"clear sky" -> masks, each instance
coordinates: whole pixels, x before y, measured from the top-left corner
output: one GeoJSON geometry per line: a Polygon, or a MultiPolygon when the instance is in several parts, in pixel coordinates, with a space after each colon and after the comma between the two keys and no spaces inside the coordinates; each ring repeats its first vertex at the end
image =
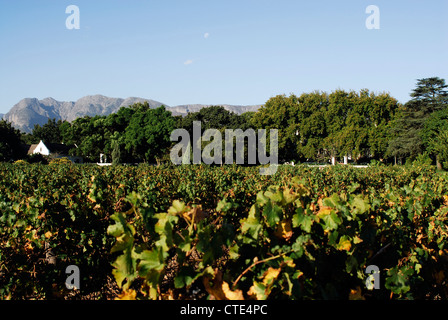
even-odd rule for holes
{"type": "Polygon", "coordinates": [[[298,94],[319,90],[330,92],[336,89],[355,90],[366,88],[375,92],[388,92],[401,102],[409,101],[409,93],[415,87],[416,79],[435,76],[448,80],[448,0],[306,0],[125,0],[0,0],[0,113],[5,113],[18,101],[27,97],[43,98],[50,97],[65,101],[74,101],[86,95],[98,94],[124,98],[132,96],[154,99],[171,106],[182,104],[262,104],[277,94],[298,94]],[[380,29],[366,29],[366,7],[376,5],[380,10],[380,29]],[[77,5],[80,11],[80,29],[67,30],[66,19],[70,16],[65,12],[68,5],[77,5]]]}

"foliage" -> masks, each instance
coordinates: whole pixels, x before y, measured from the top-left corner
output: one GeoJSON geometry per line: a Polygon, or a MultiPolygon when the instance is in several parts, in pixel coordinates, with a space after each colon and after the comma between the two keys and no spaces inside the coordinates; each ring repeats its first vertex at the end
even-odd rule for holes
{"type": "Polygon", "coordinates": [[[389,141],[388,153],[392,155],[401,157],[406,156],[414,158],[419,154],[424,152],[427,147],[430,152],[435,148],[427,142],[434,136],[433,132],[438,130],[438,126],[442,124],[441,128],[446,126],[443,120],[445,112],[441,111],[448,106],[448,87],[443,79],[433,77],[433,78],[418,79],[416,87],[411,94],[412,99],[406,103],[395,120],[391,131],[394,138],[389,141]]]}
{"type": "Polygon", "coordinates": [[[32,143],[39,143],[40,139],[46,143],[53,143],[58,144],[62,143],[62,129],[69,124],[67,123],[69,122],[60,120],[56,121],[56,119],[49,119],[47,123],[41,126],[39,125],[35,125],[32,132],[32,143]]]}
{"type": "Polygon", "coordinates": [[[311,158],[320,161],[335,156],[351,155],[356,161],[363,157],[384,158],[386,149],[385,144],[389,138],[388,129],[398,107],[398,102],[387,94],[374,94],[363,88],[360,92],[337,90],[331,93],[319,92],[305,93],[298,97],[294,95],[272,97],[252,118],[252,124],[257,128],[279,128],[279,154],[283,157],[280,161],[289,161],[295,159],[303,161],[311,158]]]}
{"type": "Polygon", "coordinates": [[[0,161],[5,161],[16,160],[24,157],[26,153],[21,147],[21,140],[20,131],[13,128],[10,123],[4,120],[0,120],[0,161]]]}
{"type": "Polygon", "coordinates": [[[259,176],[257,167],[224,166],[220,167],[196,166],[120,166],[60,165],[56,166],[0,164],[0,297],[15,299],[69,298],[71,294],[64,289],[65,267],[71,264],[78,265],[81,271],[81,296],[100,291],[111,274],[122,291],[116,298],[155,299],[379,299],[402,298],[429,299],[448,298],[446,272],[448,268],[447,228],[448,210],[448,175],[425,166],[395,167],[378,166],[360,169],[343,166],[320,168],[281,166],[274,176],[259,176]],[[365,267],[373,264],[380,268],[381,290],[368,291],[365,286],[365,267]],[[49,264],[45,258],[47,242],[57,258],[56,266],[49,264]]]}
{"type": "Polygon", "coordinates": [[[120,146],[119,144],[115,139],[112,143],[112,155],[111,153],[112,159],[112,163],[113,165],[117,165],[121,163],[121,155],[120,146]]]}
{"type": "Polygon", "coordinates": [[[167,149],[171,144],[169,137],[174,127],[174,120],[171,115],[171,112],[167,111],[163,106],[155,109],[151,109],[144,107],[139,107],[131,118],[125,133],[124,140],[126,150],[138,161],[152,162],[163,156],[167,149]]]}
{"type": "Polygon", "coordinates": [[[66,157],[62,157],[60,158],[55,158],[51,160],[50,159],[49,165],[69,165],[73,162],[66,157]]]}

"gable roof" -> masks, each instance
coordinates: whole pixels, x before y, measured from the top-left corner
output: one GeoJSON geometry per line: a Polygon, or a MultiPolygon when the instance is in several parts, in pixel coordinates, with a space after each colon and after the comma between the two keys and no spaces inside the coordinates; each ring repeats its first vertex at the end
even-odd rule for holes
{"type": "MultiPolygon", "coordinates": [[[[52,153],[56,153],[66,155],[68,155],[69,151],[70,150],[72,146],[70,146],[63,144],[49,143],[41,142],[47,147],[51,154],[52,153]]],[[[30,145],[27,153],[29,154],[33,154],[34,151],[38,145],[39,144],[34,144],[30,145]]]]}
{"type": "Polygon", "coordinates": [[[33,153],[36,148],[38,144],[34,144],[30,145],[28,149],[27,154],[33,154],[33,153]]]}

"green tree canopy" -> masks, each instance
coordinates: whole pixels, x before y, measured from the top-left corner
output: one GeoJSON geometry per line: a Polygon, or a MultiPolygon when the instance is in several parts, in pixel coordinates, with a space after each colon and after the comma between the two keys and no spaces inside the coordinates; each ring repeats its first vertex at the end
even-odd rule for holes
{"type": "Polygon", "coordinates": [[[170,112],[168,111],[163,106],[155,109],[151,109],[142,107],[137,109],[130,119],[130,123],[126,129],[124,140],[126,150],[137,160],[142,160],[146,162],[157,161],[165,154],[167,148],[171,145],[170,136],[171,133],[174,128],[175,121],[170,112]]]}
{"type": "Polygon", "coordinates": [[[39,125],[35,125],[32,132],[32,143],[37,143],[41,140],[48,143],[62,143],[63,141],[62,132],[61,127],[67,123],[66,121],[58,120],[54,119],[49,119],[47,123],[41,126],[39,125]]]}
{"type": "Polygon", "coordinates": [[[364,89],[359,92],[339,90],[329,93],[316,91],[311,93],[303,93],[300,97],[282,95],[271,98],[252,118],[252,122],[255,127],[269,129],[274,128],[279,130],[279,153],[283,161],[312,159],[322,161],[334,156],[342,156],[350,154],[356,159],[363,157],[384,157],[386,149],[390,123],[398,107],[398,101],[386,93],[376,94],[364,89]]]}
{"type": "Polygon", "coordinates": [[[21,134],[19,130],[13,128],[11,124],[4,120],[0,120],[0,161],[5,161],[16,160],[21,158],[25,156],[26,154],[25,150],[21,148],[21,134]]]}
{"type": "MultiPolygon", "coordinates": [[[[426,121],[431,118],[432,114],[441,110],[448,104],[448,87],[443,79],[436,77],[420,79],[417,80],[416,88],[409,95],[413,98],[405,104],[400,110],[399,115],[395,120],[391,132],[394,137],[389,143],[388,153],[392,155],[402,157],[407,156],[414,158],[425,151],[428,146],[425,142],[421,135],[427,136],[427,133],[422,133],[426,121]]],[[[428,121],[434,122],[434,119],[428,121]]]]}

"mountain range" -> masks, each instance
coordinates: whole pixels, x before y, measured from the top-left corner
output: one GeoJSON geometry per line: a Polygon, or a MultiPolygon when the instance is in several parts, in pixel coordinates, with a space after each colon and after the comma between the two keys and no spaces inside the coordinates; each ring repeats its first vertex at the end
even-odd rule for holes
{"type": "MultiPolygon", "coordinates": [[[[13,106],[7,114],[0,116],[11,123],[13,127],[24,132],[30,133],[36,124],[42,125],[48,122],[48,119],[65,120],[70,122],[80,117],[100,115],[105,116],[116,112],[122,107],[126,107],[139,102],[142,103],[146,101],[152,109],[163,105],[174,115],[180,115],[184,116],[191,112],[196,112],[205,107],[209,107],[210,105],[195,104],[175,106],[171,107],[166,104],[154,100],[135,97],[124,98],[113,98],[100,95],[84,96],[76,101],[58,101],[50,97],[40,100],[36,98],[27,98],[23,99],[13,106]]],[[[227,110],[239,114],[250,111],[257,111],[262,105],[243,106],[235,105],[225,105],[219,104],[227,110]]]]}

